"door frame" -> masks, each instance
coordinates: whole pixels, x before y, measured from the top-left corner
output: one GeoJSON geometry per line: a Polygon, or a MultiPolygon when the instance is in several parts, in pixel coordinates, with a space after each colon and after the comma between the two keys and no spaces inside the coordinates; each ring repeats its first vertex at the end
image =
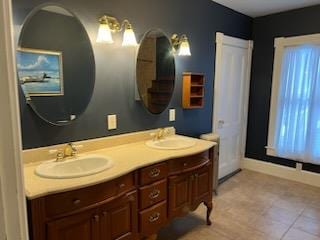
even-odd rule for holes
{"type": "Polygon", "coordinates": [[[0,208],[4,209],[0,217],[0,222],[3,223],[0,229],[2,236],[5,236],[5,239],[11,239],[28,240],[28,233],[26,207],[26,201],[24,189],[22,151],[21,132],[20,123],[19,102],[17,84],[15,53],[13,34],[12,7],[10,0],[4,0],[0,2],[0,20],[2,23],[0,26],[0,71],[2,75],[0,93],[0,106],[1,110],[0,119],[1,126],[0,133],[0,208]]]}
{"type": "Polygon", "coordinates": [[[247,132],[247,128],[248,108],[249,100],[250,80],[251,76],[252,54],[254,41],[250,40],[245,40],[238,38],[228,36],[220,32],[216,32],[216,39],[215,43],[216,47],[215,70],[213,97],[213,107],[212,128],[212,132],[217,132],[217,125],[218,119],[217,117],[218,113],[217,109],[219,105],[220,95],[219,90],[221,78],[222,53],[222,49],[223,45],[227,45],[232,46],[243,48],[248,50],[248,65],[245,82],[243,100],[243,108],[244,106],[241,123],[242,128],[241,137],[241,161],[245,156],[246,138],[247,132]]]}

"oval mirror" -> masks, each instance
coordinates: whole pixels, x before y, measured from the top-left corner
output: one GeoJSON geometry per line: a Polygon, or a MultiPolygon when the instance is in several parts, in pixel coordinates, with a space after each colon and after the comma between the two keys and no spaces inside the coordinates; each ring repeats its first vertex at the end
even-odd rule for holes
{"type": "Polygon", "coordinates": [[[175,63],[171,42],[167,36],[161,30],[151,30],[146,33],[141,42],[140,45],[137,58],[136,71],[137,85],[140,97],[145,107],[153,114],[160,114],[166,109],[171,99],[173,93],[175,80],[175,63]]]}
{"type": "Polygon", "coordinates": [[[25,22],[20,35],[17,53],[17,65],[18,79],[24,95],[28,103],[39,116],[46,121],[55,125],[65,125],[70,123],[81,115],[85,110],[90,101],[93,91],[95,80],[95,65],[92,47],[89,38],[85,29],[77,17],[69,11],[59,6],[53,5],[49,5],[34,11],[25,22]]]}

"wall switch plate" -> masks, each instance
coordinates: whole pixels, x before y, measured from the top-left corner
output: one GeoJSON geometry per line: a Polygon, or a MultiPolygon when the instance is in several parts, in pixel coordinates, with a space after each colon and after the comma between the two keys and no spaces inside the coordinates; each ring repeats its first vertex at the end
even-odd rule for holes
{"type": "Polygon", "coordinates": [[[170,122],[175,121],[175,109],[169,109],[169,121],[172,121],[170,122]]]}
{"type": "Polygon", "coordinates": [[[107,121],[108,119],[108,125],[107,123],[108,127],[108,130],[112,130],[117,129],[117,116],[115,115],[108,115],[107,121]]]}

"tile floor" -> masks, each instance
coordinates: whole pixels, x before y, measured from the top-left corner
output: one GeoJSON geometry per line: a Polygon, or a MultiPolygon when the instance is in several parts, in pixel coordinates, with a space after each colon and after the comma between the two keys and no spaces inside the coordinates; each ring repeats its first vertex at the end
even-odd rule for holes
{"type": "Polygon", "coordinates": [[[219,189],[219,195],[214,198],[214,210],[212,214],[212,218],[213,222],[212,226],[206,226],[204,221],[206,208],[202,206],[197,209],[197,211],[183,218],[179,218],[161,231],[157,240],[173,240],[177,239],[186,240],[293,240],[320,240],[320,188],[310,186],[246,170],[244,170],[221,185],[219,189]]]}

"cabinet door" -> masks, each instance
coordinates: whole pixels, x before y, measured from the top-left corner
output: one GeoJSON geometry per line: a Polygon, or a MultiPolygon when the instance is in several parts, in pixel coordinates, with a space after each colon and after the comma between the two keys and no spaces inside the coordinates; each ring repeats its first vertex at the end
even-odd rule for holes
{"type": "Polygon", "coordinates": [[[209,164],[200,169],[195,171],[192,178],[192,207],[194,208],[202,202],[210,201],[212,196],[212,164],[209,164]]]}
{"type": "Polygon", "coordinates": [[[138,204],[137,199],[137,195],[136,190],[123,196],[119,198],[117,198],[101,207],[101,235],[101,240],[130,240],[137,239],[138,219],[137,206],[138,204]]]}
{"type": "Polygon", "coordinates": [[[187,173],[189,174],[182,174],[175,176],[169,178],[169,209],[168,213],[170,218],[182,215],[188,212],[189,212],[190,203],[191,199],[191,174],[187,173]]]}
{"type": "Polygon", "coordinates": [[[99,216],[95,210],[87,211],[76,214],[66,217],[47,223],[47,239],[50,240],[76,240],[74,239],[81,240],[99,240],[99,222],[100,220],[99,216]]]}

